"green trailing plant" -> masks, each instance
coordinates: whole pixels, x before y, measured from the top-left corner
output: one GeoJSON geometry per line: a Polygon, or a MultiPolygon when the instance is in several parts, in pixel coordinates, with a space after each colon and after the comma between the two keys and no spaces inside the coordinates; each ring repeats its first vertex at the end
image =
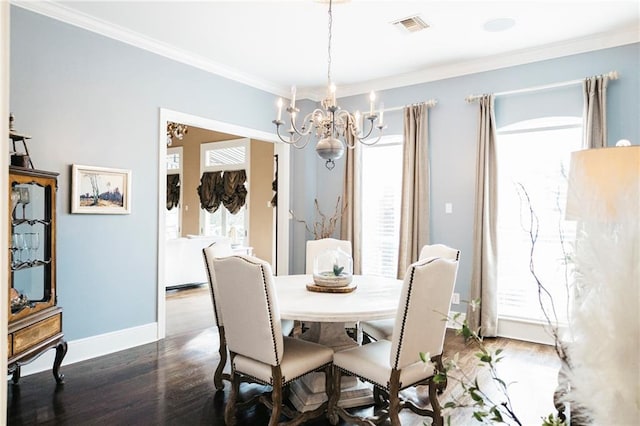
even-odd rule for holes
{"type": "MultiPolygon", "coordinates": [[[[456,334],[477,347],[476,357],[481,371],[487,371],[494,389],[481,388],[477,375],[469,376],[458,366],[459,354],[455,354],[453,358],[444,360],[444,371],[438,371],[434,378],[437,383],[446,383],[448,378],[460,384],[462,391],[461,396],[453,396],[444,405],[445,410],[459,408],[472,408],[472,418],[482,424],[510,424],[523,425],[515,412],[509,396],[509,384],[499,377],[496,366],[503,359],[501,348],[494,351],[488,349],[479,333],[469,328],[466,320],[460,321],[461,314],[457,313],[452,317],[445,315],[443,316],[457,327],[456,334]]],[[[539,222],[528,193],[523,185],[519,183],[515,185],[521,200],[521,205],[526,205],[525,221],[521,225],[530,238],[530,257],[529,270],[536,283],[539,305],[547,325],[547,329],[554,341],[554,349],[564,368],[570,369],[566,348],[561,339],[558,317],[552,296],[536,272],[534,262],[534,255],[538,236],[539,222]]],[[[567,295],[569,294],[569,270],[570,256],[566,248],[562,224],[558,222],[558,229],[563,256],[564,282],[567,295]]],[[[541,426],[566,426],[564,413],[552,414],[541,418],[541,426]]],[[[469,302],[471,308],[474,312],[480,304],[480,299],[469,302]]],[[[430,362],[430,354],[419,353],[423,362],[430,362]]],[[[558,194],[556,194],[557,211],[561,211],[558,194]]],[[[449,415],[447,422],[451,420],[449,415]]]]}
{"type": "MultiPolygon", "coordinates": [[[[459,356],[457,352],[453,357],[444,360],[444,370],[438,371],[433,380],[439,384],[443,384],[450,380],[458,383],[463,391],[461,396],[451,396],[451,400],[447,401],[443,406],[445,410],[460,408],[472,408],[472,418],[482,424],[492,424],[497,423],[523,425],[514,411],[508,391],[508,384],[498,376],[497,365],[503,358],[501,349],[492,351],[484,344],[483,339],[478,333],[470,328],[466,320],[460,321],[461,314],[457,313],[453,317],[445,316],[450,321],[456,326],[456,334],[461,336],[469,343],[475,345],[477,350],[474,354],[478,361],[480,367],[489,373],[494,389],[486,388],[481,385],[477,375],[471,376],[459,367],[459,356]],[[492,396],[497,389],[498,396],[492,396]]],[[[423,363],[431,359],[429,354],[419,353],[423,363]]],[[[479,306],[479,301],[471,301],[472,310],[479,306]]],[[[447,421],[450,426],[451,419],[449,415],[447,421]]]]}
{"type": "MultiPolygon", "coordinates": [[[[457,313],[452,316],[445,315],[446,320],[450,321],[456,328],[456,334],[463,337],[467,343],[476,347],[475,357],[478,361],[479,371],[486,371],[491,379],[488,384],[481,384],[478,374],[470,375],[460,368],[458,352],[451,358],[446,358],[443,363],[444,369],[440,371],[435,363],[436,373],[433,380],[438,384],[443,384],[450,380],[459,384],[462,390],[461,396],[453,396],[443,405],[444,411],[462,408],[472,409],[472,418],[480,424],[496,424],[519,425],[523,424],[515,412],[509,393],[509,384],[498,375],[497,365],[503,360],[502,349],[490,350],[485,344],[482,337],[475,331],[470,328],[466,320],[460,320],[461,314],[457,313]]],[[[541,426],[566,426],[564,421],[553,414],[541,419],[541,426]]],[[[430,354],[421,352],[420,357],[423,362],[427,363],[431,362],[430,354]]],[[[481,304],[479,300],[469,302],[473,311],[481,304]]],[[[451,426],[451,415],[446,415],[447,424],[451,426]]]]}

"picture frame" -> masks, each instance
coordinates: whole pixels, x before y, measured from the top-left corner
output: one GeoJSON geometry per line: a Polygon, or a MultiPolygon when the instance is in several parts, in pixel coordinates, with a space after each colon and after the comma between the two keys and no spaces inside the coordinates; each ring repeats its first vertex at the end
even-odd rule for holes
{"type": "Polygon", "coordinates": [[[72,168],[71,213],[82,214],[131,214],[131,170],[73,164],[72,168]]]}

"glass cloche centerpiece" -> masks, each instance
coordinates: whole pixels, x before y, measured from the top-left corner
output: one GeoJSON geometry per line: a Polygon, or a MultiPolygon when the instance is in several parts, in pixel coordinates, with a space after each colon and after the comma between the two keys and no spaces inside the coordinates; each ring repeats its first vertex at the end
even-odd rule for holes
{"type": "Polygon", "coordinates": [[[314,283],[318,286],[325,287],[346,287],[352,282],[353,266],[353,260],[350,254],[347,253],[339,248],[335,249],[330,249],[323,251],[315,257],[314,261],[313,276],[314,283]]]}

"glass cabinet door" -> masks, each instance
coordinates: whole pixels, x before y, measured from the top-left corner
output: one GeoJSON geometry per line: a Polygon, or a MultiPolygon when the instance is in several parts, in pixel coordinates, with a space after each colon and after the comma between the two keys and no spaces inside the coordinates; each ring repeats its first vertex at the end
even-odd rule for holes
{"type": "Polygon", "coordinates": [[[54,248],[52,213],[56,182],[55,178],[23,175],[10,173],[10,242],[9,246],[11,275],[10,280],[10,322],[28,315],[55,304],[55,292],[53,252],[54,248]]]}

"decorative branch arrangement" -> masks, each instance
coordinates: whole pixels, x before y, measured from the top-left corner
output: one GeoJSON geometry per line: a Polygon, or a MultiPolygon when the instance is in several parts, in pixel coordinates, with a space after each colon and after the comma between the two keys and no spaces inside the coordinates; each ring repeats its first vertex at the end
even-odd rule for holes
{"type": "Polygon", "coordinates": [[[304,224],[307,231],[308,232],[313,235],[316,240],[325,238],[329,238],[333,236],[338,221],[346,211],[347,207],[346,201],[340,211],[340,205],[341,197],[339,196],[337,200],[333,215],[329,217],[320,210],[317,198],[314,201],[316,216],[320,218],[313,223],[312,226],[304,220],[299,218],[290,210],[291,214],[296,221],[304,224]]]}
{"type": "MultiPolygon", "coordinates": [[[[518,183],[518,192],[522,201],[527,203],[529,221],[524,228],[529,235],[531,244],[529,269],[537,285],[539,305],[544,317],[549,332],[554,341],[554,346],[556,353],[563,364],[567,363],[566,349],[562,343],[560,335],[558,317],[552,295],[541,281],[535,270],[534,259],[534,255],[538,236],[539,224],[538,218],[533,209],[530,198],[526,190],[522,184],[518,183]]],[[[566,293],[568,298],[570,293],[569,284],[569,256],[566,249],[563,228],[559,222],[558,229],[560,243],[564,257],[563,261],[566,293]]],[[[570,319],[568,312],[567,319],[570,319]]],[[[569,306],[568,299],[567,306],[569,306]]]]}
{"type": "MultiPolygon", "coordinates": [[[[508,384],[499,378],[496,367],[497,363],[503,359],[500,355],[503,350],[490,351],[484,344],[482,337],[476,332],[470,329],[466,320],[460,321],[461,314],[457,313],[452,317],[444,316],[457,327],[456,334],[463,336],[466,341],[470,341],[477,346],[479,351],[475,353],[480,363],[479,365],[486,368],[490,375],[492,381],[499,391],[501,402],[491,397],[488,390],[480,386],[477,376],[472,378],[460,368],[458,362],[460,356],[457,352],[453,358],[444,360],[444,371],[439,372],[434,378],[435,383],[445,385],[450,378],[459,383],[463,390],[462,396],[458,397],[452,395],[451,400],[445,403],[444,409],[463,408],[473,408],[473,418],[482,424],[505,423],[507,419],[518,425],[522,425],[514,411],[508,392],[508,384]],[[458,371],[459,376],[450,373],[454,371],[458,371]]],[[[422,362],[430,362],[430,354],[420,352],[422,362]]],[[[479,301],[471,301],[470,305],[474,311],[479,305],[479,301]]],[[[447,423],[450,424],[450,416],[447,423]]]]}
{"type": "MultiPolygon", "coordinates": [[[[470,330],[466,320],[460,321],[461,314],[457,313],[452,317],[442,314],[445,318],[455,325],[457,335],[462,335],[466,341],[476,345],[478,350],[475,355],[479,362],[479,366],[488,373],[495,389],[488,389],[480,386],[478,376],[472,377],[464,372],[458,365],[459,354],[455,354],[453,358],[444,360],[444,369],[435,376],[436,383],[446,384],[449,378],[459,383],[463,393],[459,396],[451,396],[451,400],[445,403],[444,409],[465,408],[473,408],[472,417],[481,424],[508,424],[523,425],[514,410],[509,394],[509,384],[499,377],[496,366],[503,359],[501,348],[494,351],[488,349],[478,331],[470,330]],[[495,393],[496,390],[498,397],[492,397],[495,393]],[[449,374],[456,371],[458,375],[449,374]]],[[[542,282],[535,270],[534,257],[539,228],[539,223],[528,194],[523,185],[518,183],[517,188],[520,198],[527,208],[526,221],[523,225],[523,229],[529,236],[531,243],[529,269],[537,285],[538,301],[550,334],[554,341],[554,348],[562,364],[560,374],[561,381],[571,370],[566,347],[560,336],[558,317],[552,295],[542,282]]],[[[566,249],[564,235],[560,222],[558,226],[565,270],[565,287],[569,298],[569,256],[566,249]]],[[[541,419],[541,426],[566,426],[564,414],[561,409],[559,415],[551,414],[541,419]]],[[[474,312],[480,304],[480,299],[469,302],[474,312]]],[[[430,354],[419,353],[423,362],[430,362],[430,354]]]]}

